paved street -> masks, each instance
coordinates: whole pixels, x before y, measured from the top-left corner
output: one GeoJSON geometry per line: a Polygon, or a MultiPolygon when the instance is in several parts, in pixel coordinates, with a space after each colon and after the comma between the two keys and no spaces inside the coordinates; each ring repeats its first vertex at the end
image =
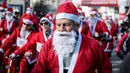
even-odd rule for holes
{"type": "MultiPolygon", "coordinates": [[[[114,47],[114,49],[112,55],[112,61],[111,59],[113,69],[113,73],[118,73],[120,65],[122,61],[116,54],[115,49],[114,47]]],[[[115,44],[115,46],[114,46],[115,48],[117,44],[115,44]]]]}

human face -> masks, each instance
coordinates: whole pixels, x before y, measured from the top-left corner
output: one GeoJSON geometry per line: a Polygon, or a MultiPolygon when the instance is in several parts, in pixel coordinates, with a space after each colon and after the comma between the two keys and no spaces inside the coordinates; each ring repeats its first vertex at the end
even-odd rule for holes
{"type": "Polygon", "coordinates": [[[30,30],[32,25],[31,24],[23,23],[23,27],[26,31],[30,30]]]}
{"type": "Polygon", "coordinates": [[[7,21],[11,21],[13,17],[13,14],[11,13],[6,13],[6,17],[7,21]]]}
{"type": "Polygon", "coordinates": [[[44,32],[48,32],[46,31],[50,30],[50,26],[49,22],[45,21],[42,21],[40,24],[44,32]]]}
{"type": "Polygon", "coordinates": [[[60,19],[56,20],[56,30],[60,32],[64,32],[64,31],[68,32],[72,31],[72,30],[74,27],[74,22],[68,19],[60,19]]]}
{"type": "Polygon", "coordinates": [[[92,18],[96,18],[96,14],[91,14],[90,17],[92,18]]]}

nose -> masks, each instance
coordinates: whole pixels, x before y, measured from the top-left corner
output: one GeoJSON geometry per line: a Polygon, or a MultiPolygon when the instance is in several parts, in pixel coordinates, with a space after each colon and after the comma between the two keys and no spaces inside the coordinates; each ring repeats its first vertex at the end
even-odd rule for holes
{"type": "Polygon", "coordinates": [[[65,31],[65,25],[62,24],[60,27],[59,31],[61,32],[65,31]]]}

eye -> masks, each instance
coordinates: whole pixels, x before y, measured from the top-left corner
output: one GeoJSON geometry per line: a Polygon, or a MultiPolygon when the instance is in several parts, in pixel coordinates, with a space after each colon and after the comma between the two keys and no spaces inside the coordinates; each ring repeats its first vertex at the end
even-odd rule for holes
{"type": "Polygon", "coordinates": [[[57,24],[57,26],[61,26],[61,24],[57,24]]]}

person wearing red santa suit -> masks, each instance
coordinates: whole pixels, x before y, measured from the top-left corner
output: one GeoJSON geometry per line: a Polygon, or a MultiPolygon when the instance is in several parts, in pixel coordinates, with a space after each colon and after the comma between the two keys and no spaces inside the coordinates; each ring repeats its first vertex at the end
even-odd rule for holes
{"type": "Polygon", "coordinates": [[[103,49],[101,49],[99,43],[93,39],[86,36],[82,35],[77,31],[76,33],[75,28],[76,23],[79,23],[78,14],[76,7],[74,6],[72,2],[68,2],[63,4],[62,4],[58,7],[56,17],[56,29],[53,34],[53,37],[47,41],[42,48],[39,54],[37,63],[35,65],[32,71],[32,73],[96,73],[95,70],[96,70],[100,73],[112,73],[112,69],[111,64],[104,54],[103,49]],[[102,50],[97,50],[100,49],[102,50]],[[89,44],[88,42],[89,40],[89,44]]]}
{"type": "Polygon", "coordinates": [[[104,51],[107,55],[110,59],[111,58],[111,54],[113,49],[114,43],[114,37],[116,33],[113,31],[115,31],[113,26],[112,28],[112,24],[113,24],[111,20],[106,20],[105,22],[109,31],[109,36],[107,38],[106,44],[107,43],[106,47],[104,51]]]}
{"type": "Polygon", "coordinates": [[[86,23],[89,27],[90,31],[89,33],[88,31],[88,36],[95,38],[97,41],[98,39],[98,41],[103,48],[104,50],[106,46],[106,42],[102,41],[107,39],[106,38],[109,34],[109,32],[107,28],[106,24],[97,17],[97,13],[98,13],[96,9],[92,9],[90,12],[90,19],[89,17],[86,23]]]}
{"type": "Polygon", "coordinates": [[[13,19],[13,9],[11,8],[7,8],[6,15],[6,19],[2,21],[0,25],[1,25],[0,30],[1,28],[0,32],[2,32],[3,33],[1,38],[0,39],[1,43],[5,43],[4,42],[11,34],[14,30],[16,28],[19,26],[19,22],[17,20],[13,19]]]}
{"type": "MultiPolygon", "coordinates": [[[[19,49],[29,41],[32,37],[33,36],[36,34],[36,31],[32,31],[32,29],[31,29],[33,24],[32,19],[34,19],[29,16],[27,16],[23,18],[23,25],[18,27],[19,28],[16,28],[10,36],[10,37],[6,39],[3,45],[1,46],[0,51],[1,53],[5,53],[7,56],[17,50],[18,49],[19,49]],[[14,43],[15,45],[15,47],[10,49],[12,50],[9,52],[8,51],[8,55],[6,53],[8,49],[9,51],[9,49],[14,43]]],[[[29,65],[26,59],[27,58],[21,57],[20,61],[14,60],[13,61],[11,68],[11,73],[16,73],[15,70],[16,70],[16,66],[19,66],[19,73],[24,73],[22,72],[27,73],[29,73],[28,65],[29,65]]]]}
{"type": "Polygon", "coordinates": [[[46,15],[45,17],[41,18],[40,22],[41,28],[42,26],[42,31],[38,33],[34,36],[33,36],[32,40],[31,38],[30,40],[26,45],[21,48],[17,50],[9,56],[11,57],[9,58],[14,58],[18,55],[25,55],[25,57],[30,57],[31,55],[36,55],[35,58],[36,56],[36,59],[31,61],[31,59],[29,63],[30,65],[32,61],[33,62],[37,60],[37,56],[37,52],[40,52],[41,47],[46,43],[44,42],[48,42],[46,41],[51,38],[53,32],[51,28],[52,24],[53,25],[50,21],[48,17],[47,19],[46,15]]]}
{"type": "Polygon", "coordinates": [[[26,13],[23,14],[20,19],[20,25],[22,25],[22,22],[21,22],[23,18],[27,15],[30,15],[33,19],[34,25],[33,25],[35,30],[39,31],[39,27],[38,22],[39,21],[37,17],[33,12],[33,11],[32,7],[28,7],[26,10],[26,13]]]}

